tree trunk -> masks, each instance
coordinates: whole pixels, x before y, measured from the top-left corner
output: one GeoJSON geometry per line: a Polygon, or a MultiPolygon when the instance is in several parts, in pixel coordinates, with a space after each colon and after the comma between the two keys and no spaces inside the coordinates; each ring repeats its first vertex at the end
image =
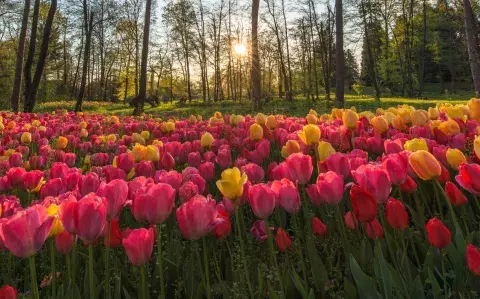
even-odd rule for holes
{"type": "Polygon", "coordinates": [[[44,29],[40,51],[33,80],[31,86],[31,88],[28,100],[25,102],[24,111],[32,113],[35,105],[38,88],[41,80],[45,65],[46,58],[48,53],[49,42],[54,18],[57,7],[57,0],[52,0],[50,6],[45,24],[44,29]]]}
{"type": "Polygon", "coordinates": [[[147,77],[148,48],[149,48],[150,23],[151,13],[152,0],[146,0],[146,5],[144,27],[143,38],[142,55],[141,62],[140,85],[140,90],[138,95],[136,99],[135,108],[133,114],[137,115],[141,114],[144,110],[144,103],[146,99],[147,77]]]}
{"type": "Polygon", "coordinates": [[[75,112],[82,111],[83,97],[84,99],[87,76],[88,67],[90,56],[90,49],[91,43],[94,12],[92,10],[88,18],[88,8],[85,0],[84,1],[84,23],[86,36],[85,37],[85,45],[83,62],[81,82],[79,90],[77,96],[75,108],[75,112]]]}
{"type": "Polygon", "coordinates": [[[78,56],[75,74],[74,77],[72,84],[72,88],[71,91],[72,95],[74,95],[76,94],[77,84],[77,80],[79,72],[81,59],[83,52],[83,45],[84,47],[83,36],[84,28],[82,28],[82,35],[79,53],[78,56]]]}
{"type": "Polygon", "coordinates": [[[259,5],[260,0],[253,0],[252,7],[252,60],[251,64],[252,64],[251,76],[252,88],[253,108],[258,110],[260,102],[260,86],[261,82],[259,54],[258,43],[258,23],[259,5]]]}
{"type": "Polygon", "coordinates": [[[477,98],[480,98],[480,58],[479,54],[477,50],[477,45],[475,41],[476,40],[475,35],[474,24],[473,13],[471,5],[470,0],[464,0],[464,19],[466,35],[470,66],[473,80],[476,94],[477,98]]]}
{"type": "Polygon", "coordinates": [[[421,62],[420,66],[419,83],[419,96],[421,97],[423,93],[424,89],[425,66],[426,45],[427,43],[427,24],[426,4],[426,0],[423,0],[423,36],[421,50],[421,62]]]}
{"type": "MultiPolygon", "coordinates": [[[[372,80],[374,85],[375,91],[375,97],[376,101],[380,101],[380,89],[378,83],[377,71],[376,67],[375,58],[371,46],[368,31],[369,33],[368,25],[366,17],[366,13],[363,1],[362,1],[360,5],[362,12],[364,27],[365,41],[369,58],[370,69],[372,74],[372,80]]],[[[337,75],[337,83],[338,81],[338,73],[337,75]]],[[[337,30],[337,34],[338,36],[338,32],[337,30]]],[[[337,59],[338,61],[338,56],[337,59]]]]}
{"type": "Polygon", "coordinates": [[[345,66],[344,56],[343,41],[343,9],[342,0],[335,0],[336,26],[336,88],[335,97],[337,102],[339,106],[343,108],[344,104],[344,88],[345,66]]]}
{"type": "Polygon", "coordinates": [[[32,23],[29,44],[29,49],[25,65],[24,74],[25,80],[24,101],[24,105],[27,105],[30,96],[32,85],[32,70],[35,53],[36,44],[37,36],[37,31],[39,14],[40,0],[35,0],[34,7],[32,23]]]}
{"type": "Polygon", "coordinates": [[[18,112],[20,96],[21,87],[22,79],[22,70],[24,54],[25,47],[26,33],[28,25],[28,20],[30,9],[31,0],[25,0],[25,4],[23,14],[21,29],[20,33],[16,59],[16,65],[14,79],[13,91],[11,97],[11,107],[14,112],[18,112]]]}

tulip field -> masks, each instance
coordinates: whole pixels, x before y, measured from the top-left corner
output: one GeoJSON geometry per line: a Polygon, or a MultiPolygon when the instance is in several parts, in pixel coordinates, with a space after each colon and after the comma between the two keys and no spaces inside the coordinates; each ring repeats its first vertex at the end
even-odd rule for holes
{"type": "Polygon", "coordinates": [[[142,298],[432,298],[480,298],[480,98],[461,104],[440,104],[424,109],[403,105],[372,111],[356,109],[333,109],[324,115],[312,110],[303,118],[284,115],[242,115],[215,113],[207,117],[198,115],[182,118],[143,115],[139,117],[58,111],[51,113],[0,113],[0,298],[142,298]]]}

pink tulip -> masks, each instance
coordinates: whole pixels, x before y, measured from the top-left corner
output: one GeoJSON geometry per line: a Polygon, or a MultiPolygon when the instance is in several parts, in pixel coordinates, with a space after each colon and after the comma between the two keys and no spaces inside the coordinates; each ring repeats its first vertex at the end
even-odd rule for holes
{"type": "Polygon", "coordinates": [[[303,185],[307,184],[311,177],[313,171],[313,167],[312,160],[311,156],[300,153],[296,153],[291,155],[286,159],[286,163],[289,170],[292,181],[298,181],[298,184],[303,185]]]}
{"type": "Polygon", "coordinates": [[[319,189],[317,184],[311,184],[305,189],[306,193],[312,204],[318,207],[322,204],[325,203],[323,198],[320,194],[319,189]]]}
{"type": "Polygon", "coordinates": [[[275,208],[275,194],[267,185],[263,184],[259,184],[249,187],[249,202],[255,216],[259,218],[264,220],[268,219],[273,212],[275,208]]]}
{"type": "MultiPolygon", "coordinates": [[[[250,230],[250,231],[255,238],[259,241],[262,242],[268,239],[268,234],[267,234],[265,221],[261,220],[256,220],[250,230]]],[[[274,227],[269,227],[271,234],[274,230],[274,227]]]]}
{"type": "Polygon", "coordinates": [[[43,177],[43,172],[38,170],[33,170],[29,172],[28,172],[23,175],[23,187],[27,190],[32,190],[36,189],[43,177]]]}
{"type": "Polygon", "coordinates": [[[159,183],[164,183],[168,184],[174,188],[175,190],[179,190],[180,186],[181,188],[182,180],[182,176],[181,174],[177,172],[172,170],[173,171],[166,172],[160,175],[159,179],[158,180],[159,183]]]}
{"type": "Polygon", "coordinates": [[[215,177],[215,167],[213,163],[211,162],[203,162],[205,163],[200,164],[198,168],[200,174],[205,180],[209,181],[214,179],[215,177]]]}
{"type": "Polygon", "coordinates": [[[21,154],[17,152],[11,155],[8,160],[12,168],[13,167],[22,167],[23,165],[23,161],[22,154],[21,154]]]}
{"type": "Polygon", "coordinates": [[[133,167],[134,165],[134,161],[132,156],[128,153],[121,153],[123,154],[118,155],[116,159],[116,163],[118,168],[126,172],[124,173],[129,173],[133,167]]]}
{"type": "Polygon", "coordinates": [[[173,169],[175,165],[175,160],[171,154],[167,152],[163,153],[163,154],[161,158],[161,165],[162,165],[164,169],[169,170],[173,169]]]}
{"type": "Polygon", "coordinates": [[[352,171],[352,175],[354,179],[359,186],[373,195],[378,203],[384,203],[388,200],[391,189],[391,183],[387,173],[384,169],[375,166],[371,164],[367,165],[361,166],[355,171],[352,171]]]}
{"type": "Polygon", "coordinates": [[[249,163],[244,166],[241,169],[247,176],[249,180],[253,183],[258,183],[262,181],[264,177],[265,173],[262,167],[254,163],[249,163]]]}
{"type": "Polygon", "coordinates": [[[188,181],[181,186],[179,190],[179,194],[180,202],[183,203],[187,201],[194,196],[199,194],[199,190],[198,186],[194,183],[190,181],[188,181]]]}
{"type": "Polygon", "coordinates": [[[271,190],[272,190],[278,200],[279,205],[285,209],[289,213],[296,213],[300,210],[301,206],[301,201],[297,187],[289,179],[283,179],[279,181],[274,181],[271,186],[271,190]]]}
{"type": "Polygon", "coordinates": [[[199,152],[192,152],[188,154],[188,156],[187,160],[189,165],[194,167],[198,167],[201,163],[201,156],[199,152]]]}
{"type": "Polygon", "coordinates": [[[50,170],[50,179],[57,178],[64,179],[66,176],[68,172],[69,167],[65,164],[64,163],[54,162],[50,170]]]}
{"type": "Polygon", "coordinates": [[[56,179],[50,179],[47,183],[42,186],[40,193],[40,197],[43,198],[48,197],[46,196],[51,196],[55,197],[66,192],[67,191],[67,187],[63,180],[59,178],[54,178],[56,179]]]}
{"type": "Polygon", "coordinates": [[[338,153],[338,152],[329,156],[326,161],[327,166],[328,170],[333,171],[343,176],[344,180],[350,177],[351,166],[349,158],[344,154],[342,153],[338,153]]]}
{"type": "Polygon", "coordinates": [[[183,237],[190,240],[196,240],[207,235],[211,231],[213,223],[217,216],[216,204],[215,200],[199,195],[197,195],[181,205],[176,211],[176,216],[179,227],[183,237]]]}
{"type": "Polygon", "coordinates": [[[339,203],[343,198],[344,186],[344,182],[342,177],[338,174],[332,171],[328,171],[327,173],[322,173],[318,176],[317,181],[318,190],[321,201],[327,203],[331,205],[335,205],[339,203]]]}
{"type": "Polygon", "coordinates": [[[150,186],[147,188],[140,188],[135,194],[132,205],[131,210],[136,220],[140,222],[146,220],[152,224],[162,224],[169,216],[175,205],[175,190],[170,185],[162,183],[150,186]]]}
{"type": "Polygon", "coordinates": [[[59,218],[65,230],[72,234],[76,234],[76,230],[75,225],[74,218],[77,201],[77,199],[73,196],[69,196],[67,199],[63,200],[60,206],[59,218]]]}
{"type": "Polygon", "coordinates": [[[388,174],[392,184],[399,185],[403,184],[407,177],[408,161],[398,154],[391,154],[384,160],[382,165],[388,174]]]}
{"type": "Polygon", "coordinates": [[[27,258],[33,255],[40,250],[48,236],[54,220],[52,217],[47,217],[47,212],[45,207],[40,205],[35,205],[23,211],[19,211],[1,226],[0,236],[1,235],[5,245],[11,253],[20,258],[27,258]]]}
{"type": "Polygon", "coordinates": [[[455,178],[458,184],[466,190],[475,195],[480,197],[480,165],[476,164],[470,164],[464,163],[459,166],[459,174],[455,178]]]}
{"type": "Polygon", "coordinates": [[[232,162],[231,153],[229,149],[221,149],[223,150],[219,150],[219,151],[216,158],[216,163],[219,165],[221,169],[224,169],[229,168],[232,162]]]}
{"type": "Polygon", "coordinates": [[[152,227],[148,229],[143,228],[131,230],[128,235],[122,239],[122,243],[125,250],[127,254],[129,260],[133,266],[138,267],[143,265],[148,262],[152,255],[155,237],[155,233],[152,227]]]}
{"type": "Polygon", "coordinates": [[[18,167],[13,167],[8,170],[6,175],[8,178],[8,179],[12,186],[20,188],[24,187],[23,186],[23,177],[26,172],[24,168],[18,167]]]}
{"type": "Polygon", "coordinates": [[[101,234],[105,226],[106,218],[106,208],[102,199],[93,193],[90,193],[77,202],[74,211],[74,220],[76,232],[79,238],[85,242],[90,243],[98,238],[101,234]]]}
{"type": "Polygon", "coordinates": [[[125,204],[127,198],[128,192],[128,185],[124,180],[120,180],[116,179],[111,181],[103,187],[102,194],[98,194],[104,198],[105,198],[106,211],[107,215],[107,219],[110,220],[119,215],[125,204]]]}
{"type": "Polygon", "coordinates": [[[81,195],[84,196],[92,192],[95,193],[98,189],[100,185],[100,180],[97,174],[93,173],[94,172],[89,172],[80,179],[78,185],[79,190],[81,195]]]}

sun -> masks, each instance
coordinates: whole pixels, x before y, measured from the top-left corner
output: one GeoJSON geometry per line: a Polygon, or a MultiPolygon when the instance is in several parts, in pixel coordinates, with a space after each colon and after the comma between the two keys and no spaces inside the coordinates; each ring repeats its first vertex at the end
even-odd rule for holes
{"type": "Polygon", "coordinates": [[[245,44],[241,43],[238,43],[234,45],[234,49],[235,53],[236,54],[240,56],[244,56],[246,54],[247,50],[245,44]]]}

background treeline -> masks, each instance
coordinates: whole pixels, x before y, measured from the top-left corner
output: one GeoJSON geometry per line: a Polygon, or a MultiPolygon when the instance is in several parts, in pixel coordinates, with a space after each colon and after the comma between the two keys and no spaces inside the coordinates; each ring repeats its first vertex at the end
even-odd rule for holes
{"type": "MultiPolygon", "coordinates": [[[[146,96],[152,103],[171,100],[200,101],[246,100],[252,97],[251,21],[252,2],[239,0],[178,0],[172,1],[116,0],[55,0],[3,0],[0,6],[0,107],[31,111],[37,102],[72,100],[80,101],[87,100],[129,102],[141,92],[141,67],[146,11],[151,13],[147,55],[144,59],[146,67],[146,96]],[[19,47],[24,47],[23,56],[19,57],[19,47]]],[[[261,98],[284,97],[289,101],[301,96],[313,100],[333,100],[338,70],[343,73],[345,89],[359,94],[371,91],[375,97],[386,96],[425,97],[426,92],[475,94],[480,88],[474,86],[475,70],[480,78],[480,6],[478,0],[471,1],[373,0],[335,1],[343,4],[343,28],[341,32],[344,42],[344,67],[336,64],[337,10],[334,2],[314,0],[260,0],[258,46],[260,66],[261,98]]]]}

